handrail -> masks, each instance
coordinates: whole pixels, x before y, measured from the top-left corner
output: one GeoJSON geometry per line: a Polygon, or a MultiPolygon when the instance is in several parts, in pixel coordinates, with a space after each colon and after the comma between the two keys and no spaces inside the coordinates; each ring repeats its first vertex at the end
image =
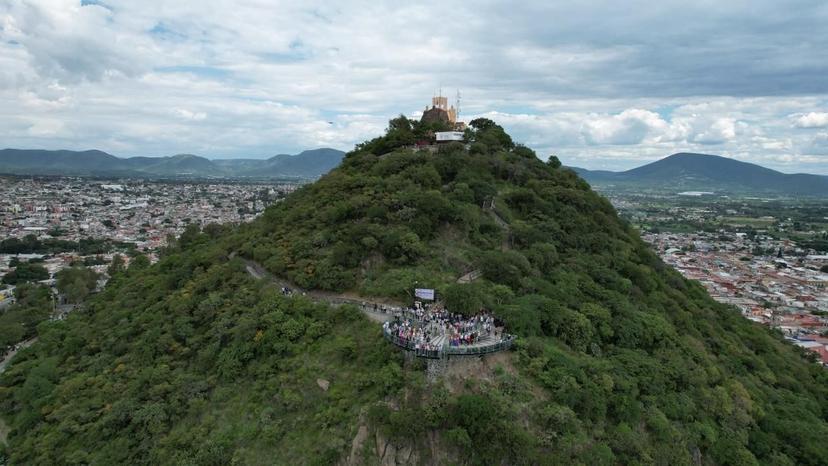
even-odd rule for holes
{"type": "Polygon", "coordinates": [[[386,339],[395,345],[407,351],[414,352],[415,356],[432,359],[439,359],[451,356],[469,356],[482,355],[507,350],[511,348],[515,340],[515,335],[506,335],[506,338],[498,342],[487,345],[479,346],[457,347],[449,346],[434,350],[417,349],[415,344],[409,340],[400,338],[394,335],[384,328],[382,333],[386,339]]]}

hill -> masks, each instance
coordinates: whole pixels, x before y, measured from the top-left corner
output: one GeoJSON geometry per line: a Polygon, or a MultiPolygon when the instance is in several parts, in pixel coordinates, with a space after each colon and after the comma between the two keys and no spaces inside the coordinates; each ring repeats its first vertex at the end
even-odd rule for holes
{"type": "Polygon", "coordinates": [[[652,163],[623,172],[593,171],[576,168],[576,172],[589,182],[600,185],[611,184],[618,186],[636,186],[680,191],[687,190],[716,191],[721,192],[768,193],[787,195],[828,196],[828,177],[809,174],[786,174],[753,164],[713,155],[686,153],[677,153],[652,163]]]}
{"type": "Polygon", "coordinates": [[[122,160],[114,156],[98,150],[80,151],[82,152],[62,150],[55,151],[35,150],[3,149],[0,153],[0,172],[16,174],[59,174],[64,173],[74,175],[106,171],[115,172],[127,169],[122,160]]]}
{"type": "Polygon", "coordinates": [[[345,152],[324,148],[305,151],[296,155],[279,155],[266,160],[246,159],[211,160],[191,154],[181,154],[169,157],[141,157],[119,158],[107,153],[95,150],[79,152],[62,150],[58,151],[9,149],[0,150],[0,173],[28,175],[120,176],[201,177],[274,178],[291,178],[314,179],[329,171],[341,161],[345,152]]]}
{"type": "Polygon", "coordinates": [[[304,178],[316,178],[336,167],[343,160],[344,152],[333,149],[324,148],[304,151],[296,155],[289,155],[283,154],[272,157],[263,163],[251,168],[244,172],[250,176],[262,174],[274,176],[288,176],[304,178]]]}
{"type": "Polygon", "coordinates": [[[215,176],[221,173],[221,169],[209,160],[205,158],[190,154],[181,154],[169,157],[163,157],[142,169],[150,173],[161,174],[187,175],[196,176],[215,176]]]}
{"type": "Polygon", "coordinates": [[[254,222],[237,227],[189,227],[152,267],[140,257],[70,318],[41,325],[38,342],[21,352],[0,379],[0,411],[11,428],[7,452],[11,464],[518,464],[818,465],[828,463],[828,374],[780,336],[741,317],[737,310],[713,301],[700,284],[686,280],[665,265],[616,214],[610,203],[554,159],[545,164],[490,120],[473,120],[467,135],[469,145],[451,143],[434,152],[404,149],[436,128],[400,118],[391,121],[386,135],[357,146],[336,169],[271,207],[254,222]],[[278,285],[250,271],[259,266],[304,288],[362,299],[412,302],[412,287],[434,287],[450,311],[473,314],[483,307],[495,313],[518,338],[515,351],[449,364],[443,377],[430,382],[421,361],[408,359],[382,337],[381,329],[352,305],[333,307],[304,296],[283,296],[278,285]],[[482,276],[470,283],[458,283],[458,277],[476,269],[482,276]]]}

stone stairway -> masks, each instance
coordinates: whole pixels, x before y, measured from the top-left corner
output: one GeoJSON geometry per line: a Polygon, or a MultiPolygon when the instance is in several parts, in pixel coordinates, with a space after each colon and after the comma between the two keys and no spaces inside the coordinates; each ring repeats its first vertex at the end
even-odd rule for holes
{"type": "Polygon", "coordinates": [[[431,340],[431,344],[435,346],[437,348],[442,348],[443,346],[444,345],[448,343],[448,338],[444,335],[439,335],[437,336],[431,340]]]}

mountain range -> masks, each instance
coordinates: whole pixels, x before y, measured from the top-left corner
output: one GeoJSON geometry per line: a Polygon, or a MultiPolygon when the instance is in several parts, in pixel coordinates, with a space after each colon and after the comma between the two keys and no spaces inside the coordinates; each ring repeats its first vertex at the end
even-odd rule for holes
{"type": "Polygon", "coordinates": [[[163,157],[140,157],[120,158],[99,150],[78,151],[60,150],[32,150],[10,149],[0,150],[0,173],[26,175],[126,176],[200,177],[281,178],[295,178],[314,179],[326,173],[339,164],[345,154],[341,150],[321,148],[302,152],[295,155],[280,154],[268,159],[238,159],[212,160],[192,154],[181,154],[163,157]]]}
{"type": "Polygon", "coordinates": [[[694,153],[677,153],[657,161],[630,170],[618,172],[585,169],[572,167],[579,175],[590,183],[598,187],[606,186],[681,191],[689,190],[808,196],[828,196],[828,177],[811,174],[786,174],[754,164],[743,162],[720,156],[694,153]]]}

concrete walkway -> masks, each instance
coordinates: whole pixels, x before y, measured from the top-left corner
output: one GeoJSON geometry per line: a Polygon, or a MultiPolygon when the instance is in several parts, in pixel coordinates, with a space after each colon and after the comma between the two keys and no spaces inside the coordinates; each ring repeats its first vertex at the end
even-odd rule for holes
{"type": "Polygon", "coordinates": [[[326,303],[333,306],[348,304],[356,306],[371,320],[380,323],[392,320],[404,307],[399,303],[386,300],[379,300],[362,297],[351,293],[338,293],[315,290],[307,291],[284,279],[272,275],[259,264],[250,260],[245,260],[247,272],[254,278],[258,280],[266,279],[277,287],[290,289],[293,294],[304,296],[314,301],[326,303]],[[378,310],[384,308],[389,312],[374,311],[375,306],[378,310]]]}
{"type": "Polygon", "coordinates": [[[482,276],[482,270],[476,269],[458,278],[457,281],[458,284],[467,284],[472,282],[482,276]]]}

